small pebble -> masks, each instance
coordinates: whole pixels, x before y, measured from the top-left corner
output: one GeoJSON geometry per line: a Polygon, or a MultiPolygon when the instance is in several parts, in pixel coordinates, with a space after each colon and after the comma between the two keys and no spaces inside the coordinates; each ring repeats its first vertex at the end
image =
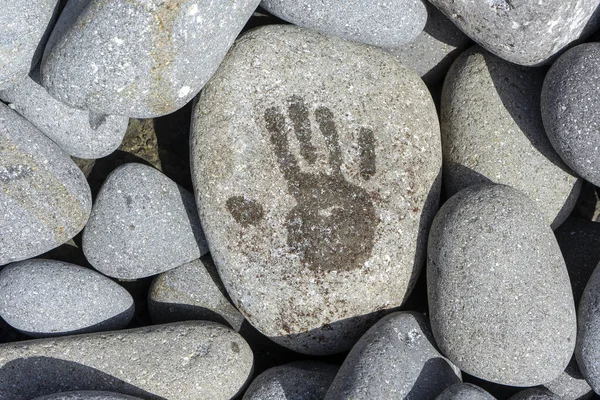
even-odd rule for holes
{"type": "Polygon", "coordinates": [[[109,392],[93,391],[74,391],[72,392],[65,392],[41,397],[37,397],[33,400],[143,400],[139,398],[116,393],[109,392]]]}
{"type": "Polygon", "coordinates": [[[475,385],[468,383],[459,383],[446,388],[435,400],[496,400],[493,396],[483,389],[475,385]]]}

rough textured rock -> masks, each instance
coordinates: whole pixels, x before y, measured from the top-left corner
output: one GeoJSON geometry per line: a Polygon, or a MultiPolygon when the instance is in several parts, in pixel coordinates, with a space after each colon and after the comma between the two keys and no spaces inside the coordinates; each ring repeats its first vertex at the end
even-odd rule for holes
{"type": "Polygon", "coordinates": [[[424,30],[413,40],[403,46],[391,48],[390,51],[406,66],[416,71],[428,86],[437,83],[444,77],[455,58],[471,44],[471,40],[435,7],[426,1],[428,17],[424,30]]]}
{"type": "Polygon", "coordinates": [[[34,400],[141,400],[140,398],[116,393],[101,391],[74,391],[72,392],[66,392],[45,396],[35,398],[34,400]]]}
{"type": "Polygon", "coordinates": [[[533,386],[551,381],[564,371],[573,353],[576,333],[575,309],[566,267],[555,238],[534,203],[523,193],[504,185],[476,185],[463,190],[446,202],[434,220],[429,236],[427,276],[430,315],[433,333],[442,353],[464,372],[495,383],[514,386],[533,386]]]}
{"type": "Polygon", "coordinates": [[[545,389],[541,388],[533,388],[527,389],[522,391],[511,397],[509,400],[561,400],[561,397],[545,389]]]}
{"type": "Polygon", "coordinates": [[[465,33],[485,48],[500,57],[513,63],[529,66],[545,64],[553,56],[581,37],[591,34],[598,28],[598,7],[600,0],[579,0],[575,1],[549,0],[542,2],[534,2],[507,0],[488,0],[484,1],[462,0],[429,0],[437,7],[465,33]]]}
{"type": "Polygon", "coordinates": [[[561,400],[584,400],[592,398],[594,393],[590,386],[582,375],[579,368],[575,357],[573,357],[564,372],[552,381],[542,385],[542,387],[557,395],[561,400]]]}
{"type": "Polygon", "coordinates": [[[274,367],[257,376],[246,391],[243,400],[320,400],[324,398],[326,393],[338,370],[338,366],[319,362],[309,361],[300,361],[274,367]]]}
{"type": "Polygon", "coordinates": [[[374,2],[363,0],[347,0],[342,2],[335,0],[262,0],[261,5],[264,9],[282,19],[302,27],[314,29],[328,35],[333,35],[376,46],[387,47],[395,47],[410,42],[422,32],[428,17],[426,8],[422,0],[394,0],[383,2],[374,2]]]}
{"type": "Polygon", "coordinates": [[[207,256],[158,275],[153,282],[148,297],[149,312],[154,323],[160,323],[184,320],[209,320],[228,323],[234,330],[239,331],[244,318],[240,313],[231,303],[221,282],[212,259],[207,256]]]}
{"type": "Polygon", "coordinates": [[[275,25],[254,30],[240,38],[198,100],[193,120],[192,169],[199,212],[218,271],[235,305],[254,327],[276,342],[300,352],[310,354],[336,353],[350,348],[377,317],[376,312],[399,306],[411,291],[423,261],[426,232],[439,201],[440,145],[435,108],[425,85],[416,74],[399,64],[393,55],[381,50],[291,26],[275,25]]]}
{"type": "Polygon", "coordinates": [[[566,264],[576,305],[578,305],[582,294],[589,279],[596,267],[600,261],[600,223],[576,218],[569,218],[554,232],[566,264]]]}
{"type": "Polygon", "coordinates": [[[435,400],[494,400],[495,398],[485,390],[475,385],[468,383],[459,383],[446,388],[435,400]]]}
{"type": "Polygon", "coordinates": [[[582,374],[595,393],[600,393],[600,309],[597,304],[600,304],[600,268],[596,268],[589,280],[582,295],[578,310],[578,329],[577,346],[575,352],[576,358],[582,374]]]}
{"type": "Polygon", "coordinates": [[[109,332],[70,336],[50,339],[41,339],[0,345],[0,400],[28,400],[38,396],[76,390],[90,390],[115,392],[151,400],[191,400],[232,399],[240,390],[251,373],[253,358],[252,351],[242,337],[231,330],[213,322],[196,321],[109,332]]]}
{"type": "Polygon", "coordinates": [[[33,259],[11,264],[0,271],[0,316],[14,328],[33,337],[42,337],[117,329],[124,328],[134,315],[133,300],[127,291],[114,282],[93,270],[67,263],[51,260],[33,259]]]}
{"type": "Polygon", "coordinates": [[[87,221],[92,204],[90,190],[83,174],[73,162],[61,149],[26,120],[4,104],[0,104],[0,225],[0,265],[33,257],[43,253],[66,242],[80,231],[87,221]]]}
{"type": "Polygon", "coordinates": [[[106,180],[98,195],[88,222],[83,233],[83,249],[87,259],[99,271],[109,276],[124,279],[137,279],[157,274],[177,267],[195,259],[209,252],[198,217],[193,195],[181,187],[154,168],[136,163],[130,163],[117,168],[106,180]]]}
{"type": "Polygon", "coordinates": [[[542,211],[548,224],[555,228],[566,219],[576,202],[581,184],[556,153],[546,136],[541,117],[539,101],[544,72],[540,69],[527,69],[504,61],[475,46],[460,55],[449,71],[444,84],[441,105],[441,123],[444,158],[444,184],[448,197],[471,184],[490,182],[509,185],[528,194],[542,211]]]}
{"type": "Polygon", "coordinates": [[[27,76],[7,89],[0,92],[0,99],[8,103],[11,108],[15,110],[61,147],[64,151],[73,156],[86,159],[94,159],[106,156],[119,147],[127,128],[128,122],[128,117],[97,114],[73,108],[53,98],[39,82],[39,68],[36,68],[27,76]]]}
{"type": "Polygon", "coordinates": [[[46,39],[59,6],[59,0],[44,0],[33,2],[26,0],[14,0],[3,3],[0,19],[0,90],[6,89],[26,76],[41,57],[46,39]]]}
{"type": "Polygon", "coordinates": [[[434,399],[449,386],[461,382],[461,372],[437,351],[427,320],[423,315],[413,312],[400,312],[387,315],[379,321],[365,333],[352,349],[340,369],[327,393],[326,400],[359,399],[434,399]]]}
{"type": "Polygon", "coordinates": [[[565,163],[583,178],[596,185],[600,185],[600,116],[595,112],[600,106],[600,98],[597,94],[600,89],[600,43],[586,43],[568,50],[553,64],[545,78],[541,98],[541,108],[544,125],[549,139],[554,147],[565,163]]]}
{"type": "Polygon", "coordinates": [[[258,4],[260,0],[239,0],[234,2],[222,0],[208,2],[200,0],[139,1],[119,0],[75,0],[69,2],[62,13],[48,42],[42,64],[42,82],[51,95],[71,106],[109,115],[124,115],[137,118],[151,118],[171,113],[182,107],[196,95],[215,71],[238,34],[258,4]]]}

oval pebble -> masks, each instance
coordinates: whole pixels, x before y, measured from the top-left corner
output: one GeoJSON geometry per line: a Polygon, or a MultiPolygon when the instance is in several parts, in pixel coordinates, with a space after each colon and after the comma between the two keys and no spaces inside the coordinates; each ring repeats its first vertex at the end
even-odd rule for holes
{"type": "Polygon", "coordinates": [[[582,374],[595,393],[600,393],[600,306],[600,268],[596,267],[589,280],[586,286],[580,301],[578,311],[578,329],[577,346],[575,352],[576,358],[582,374]]]}
{"type": "Polygon", "coordinates": [[[243,400],[316,400],[323,399],[338,370],[338,366],[314,361],[298,361],[275,367],[269,369],[257,376],[250,385],[245,393],[243,400]]]}
{"type": "Polygon", "coordinates": [[[541,386],[542,387],[557,395],[563,400],[586,400],[593,397],[594,392],[581,373],[576,360],[575,356],[573,356],[565,371],[555,379],[541,386]]]}
{"type": "Polygon", "coordinates": [[[251,349],[241,336],[230,329],[212,322],[196,321],[146,327],[119,331],[87,334],[9,343],[0,346],[0,399],[27,400],[40,396],[69,391],[93,390],[115,392],[146,399],[193,400],[229,400],[240,392],[250,375],[253,367],[253,355],[251,349]]]}
{"type": "Polygon", "coordinates": [[[121,166],[113,171],[105,181],[98,195],[83,234],[83,251],[90,264],[105,275],[122,279],[136,279],[154,275],[178,267],[207,253],[208,249],[197,213],[193,195],[154,168],[136,163],[129,163],[121,166]]]}
{"type": "Polygon", "coordinates": [[[478,46],[474,46],[459,56],[449,71],[444,84],[441,103],[441,123],[444,164],[444,186],[449,197],[469,185],[480,183],[493,183],[509,185],[528,194],[542,211],[549,225],[556,228],[567,218],[575,204],[581,188],[581,182],[568,168],[557,154],[546,136],[540,112],[540,94],[543,81],[543,70],[517,66],[492,55],[478,46]]]}
{"type": "Polygon", "coordinates": [[[509,400],[562,400],[561,397],[551,392],[546,389],[538,388],[530,388],[532,389],[527,389],[520,392],[510,397],[509,400]]]}
{"type": "Polygon", "coordinates": [[[21,116],[0,102],[0,265],[31,258],[44,253],[66,242],[83,229],[89,215],[92,204],[90,189],[84,175],[74,162],[53,142],[21,116]]]}
{"type": "Polygon", "coordinates": [[[493,400],[496,398],[483,389],[475,385],[468,383],[459,383],[451,386],[445,389],[435,400],[493,400]]]}
{"type": "Polygon", "coordinates": [[[398,312],[387,315],[379,321],[365,333],[352,349],[346,358],[327,393],[326,400],[351,399],[355,400],[386,399],[401,399],[412,398],[425,400],[434,399],[449,386],[461,382],[461,372],[437,351],[427,320],[423,315],[413,312],[398,312]]]}
{"type": "Polygon", "coordinates": [[[90,269],[59,261],[35,259],[10,264],[0,271],[0,316],[14,328],[30,336],[43,337],[118,329],[125,327],[133,317],[134,311],[133,299],[125,289],[106,277],[90,269]]]}
{"type": "Polygon", "coordinates": [[[74,391],[72,392],[66,392],[49,395],[36,398],[32,400],[142,400],[140,398],[121,394],[117,393],[101,391],[74,391]]]}
{"type": "Polygon", "coordinates": [[[464,372],[495,383],[514,386],[533,386],[551,381],[564,371],[572,355],[575,343],[576,327],[574,303],[566,267],[553,233],[532,201],[523,193],[504,185],[476,185],[463,190],[446,202],[438,212],[430,232],[428,250],[427,282],[430,314],[433,333],[442,353],[464,372]]]}
{"type": "Polygon", "coordinates": [[[600,106],[600,47],[600,43],[586,43],[568,50],[554,63],[548,72],[544,81],[541,97],[541,108],[544,125],[549,139],[558,153],[568,166],[583,178],[600,187],[600,117],[596,112],[600,106]]]}

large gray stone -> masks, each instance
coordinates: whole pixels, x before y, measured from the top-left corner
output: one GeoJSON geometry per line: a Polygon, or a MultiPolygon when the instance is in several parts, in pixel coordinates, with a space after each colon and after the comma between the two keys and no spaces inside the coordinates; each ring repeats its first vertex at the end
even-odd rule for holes
{"type": "Polygon", "coordinates": [[[197,94],[215,71],[236,37],[252,14],[260,0],[220,0],[207,2],[202,0],[159,0],[141,1],[119,0],[71,0],[64,9],[48,42],[42,64],[42,82],[51,95],[71,106],[109,115],[124,115],[137,118],[151,118],[171,113],[182,107],[197,94]]]}
{"type": "Polygon", "coordinates": [[[0,345],[0,400],[30,400],[34,397],[68,391],[90,390],[115,392],[142,398],[146,400],[230,400],[241,390],[252,371],[253,357],[251,349],[240,335],[231,330],[213,322],[197,321],[147,327],[128,330],[42,339],[0,345]]]}
{"type": "Polygon", "coordinates": [[[551,392],[546,389],[540,388],[531,388],[522,391],[512,396],[511,396],[509,400],[562,400],[561,397],[551,392]]]}
{"type": "Polygon", "coordinates": [[[576,357],[572,357],[571,361],[563,373],[553,380],[541,386],[542,387],[557,395],[563,400],[586,400],[592,398],[594,393],[590,386],[582,375],[576,361],[576,357]]]}
{"type": "Polygon", "coordinates": [[[534,203],[523,193],[504,185],[476,185],[463,190],[446,202],[434,220],[429,236],[427,276],[430,315],[433,332],[441,352],[464,372],[495,383],[514,386],[532,386],[545,383],[559,376],[566,368],[574,349],[576,330],[575,310],[566,267],[555,238],[534,203]]]}
{"type": "Polygon", "coordinates": [[[3,2],[0,14],[0,90],[6,89],[26,76],[41,57],[47,37],[52,26],[59,6],[59,0],[42,0],[32,2],[28,0],[12,0],[3,2]]]}
{"type": "Polygon", "coordinates": [[[578,310],[578,330],[577,345],[575,355],[582,374],[597,395],[600,393],[600,289],[600,268],[597,267],[591,276],[582,295],[578,310]]]}
{"type": "Polygon", "coordinates": [[[436,6],[464,32],[485,48],[500,57],[513,63],[529,66],[544,64],[553,56],[581,37],[584,37],[594,32],[598,26],[598,14],[597,10],[600,0],[578,0],[574,1],[554,0],[538,1],[488,0],[483,1],[467,0],[429,0],[436,6]]]}
{"type": "Polygon", "coordinates": [[[235,305],[254,327],[281,345],[306,354],[336,353],[350,348],[378,316],[373,313],[401,305],[413,287],[424,259],[426,233],[438,203],[441,146],[435,108],[424,82],[385,51],[291,26],[275,25],[254,30],[240,38],[198,100],[193,118],[192,169],[199,212],[217,269],[235,305]]]}
{"type": "Polygon", "coordinates": [[[0,316],[15,329],[34,337],[44,337],[124,328],[134,315],[133,299],[126,290],[108,278],[90,269],[59,261],[36,259],[32,259],[8,265],[0,271],[0,316]]]}
{"type": "Polygon", "coordinates": [[[141,400],[140,398],[111,392],[99,391],[75,391],[71,392],[65,392],[41,397],[37,397],[33,400],[141,400]]]}
{"type": "Polygon", "coordinates": [[[158,275],[153,281],[148,296],[148,307],[153,323],[160,323],[197,319],[228,323],[234,330],[239,331],[244,319],[238,310],[234,307],[226,296],[226,292],[220,280],[214,262],[207,256],[158,275]]]}
{"type": "Polygon", "coordinates": [[[326,400],[412,399],[433,400],[448,387],[461,381],[461,372],[437,351],[427,320],[423,315],[413,312],[400,312],[388,315],[380,320],[364,334],[349,353],[327,393],[326,400]]]}
{"type": "Polygon", "coordinates": [[[459,383],[451,386],[445,389],[435,400],[494,400],[495,398],[485,390],[475,385],[468,383],[459,383]]]}
{"type": "Polygon", "coordinates": [[[298,362],[294,362],[268,369],[255,378],[246,391],[243,400],[320,400],[324,398],[326,393],[338,370],[338,366],[314,361],[302,361],[298,362]]]}
{"type": "Polygon", "coordinates": [[[570,167],[583,178],[597,186],[600,186],[600,118],[596,111],[600,108],[600,97],[598,93],[600,89],[600,43],[587,43],[575,47],[567,51],[553,64],[545,78],[541,98],[541,108],[544,125],[549,139],[556,150],[565,162],[570,167]]]}
{"type": "Polygon", "coordinates": [[[74,163],[60,148],[25,119],[5,105],[0,102],[0,265],[33,257],[46,252],[66,242],[78,233],[84,226],[88,218],[92,204],[90,189],[81,171],[74,163]]]}
{"type": "Polygon", "coordinates": [[[555,228],[565,220],[576,203],[581,184],[556,153],[545,134],[540,111],[539,99],[544,76],[541,69],[524,68],[507,62],[496,57],[476,45],[459,56],[449,71],[444,84],[441,105],[441,123],[444,160],[444,186],[449,196],[472,184],[489,182],[508,185],[525,192],[533,199],[544,215],[548,224],[555,228]]]}
{"type": "Polygon", "coordinates": [[[106,180],[98,195],[83,234],[83,251],[90,264],[105,275],[122,279],[136,279],[154,275],[178,267],[207,253],[208,249],[197,213],[193,195],[154,168],[136,162],[123,165],[112,172],[106,180]]]}
{"type": "Polygon", "coordinates": [[[435,7],[426,1],[428,17],[424,30],[413,40],[399,47],[389,49],[404,65],[416,71],[428,86],[437,83],[445,76],[453,61],[473,42],[435,7]]]}
{"type": "Polygon", "coordinates": [[[118,148],[127,129],[129,118],[121,116],[114,116],[98,114],[73,108],[53,98],[39,82],[39,68],[36,68],[27,76],[7,89],[0,92],[0,99],[8,103],[11,108],[15,110],[61,147],[64,151],[73,156],[86,159],[94,159],[103,157],[111,153],[118,148]]]}
{"type": "Polygon", "coordinates": [[[422,32],[427,20],[427,10],[422,0],[394,0],[382,2],[374,2],[366,0],[347,0],[343,1],[333,0],[262,0],[261,7],[278,17],[299,26],[316,30],[328,35],[333,35],[376,46],[387,47],[396,47],[412,41],[422,32]]]}

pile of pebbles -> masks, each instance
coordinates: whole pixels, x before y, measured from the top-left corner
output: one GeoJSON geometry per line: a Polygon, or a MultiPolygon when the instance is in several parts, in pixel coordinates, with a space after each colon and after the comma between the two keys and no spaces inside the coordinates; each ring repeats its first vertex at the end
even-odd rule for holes
{"type": "Polygon", "coordinates": [[[441,0],[212,0],[12,0],[3,5],[0,20],[0,400],[172,400],[217,399],[270,400],[346,399],[475,400],[592,399],[600,393],[600,198],[600,41],[600,0],[548,0],[544,2],[441,0]]]}

